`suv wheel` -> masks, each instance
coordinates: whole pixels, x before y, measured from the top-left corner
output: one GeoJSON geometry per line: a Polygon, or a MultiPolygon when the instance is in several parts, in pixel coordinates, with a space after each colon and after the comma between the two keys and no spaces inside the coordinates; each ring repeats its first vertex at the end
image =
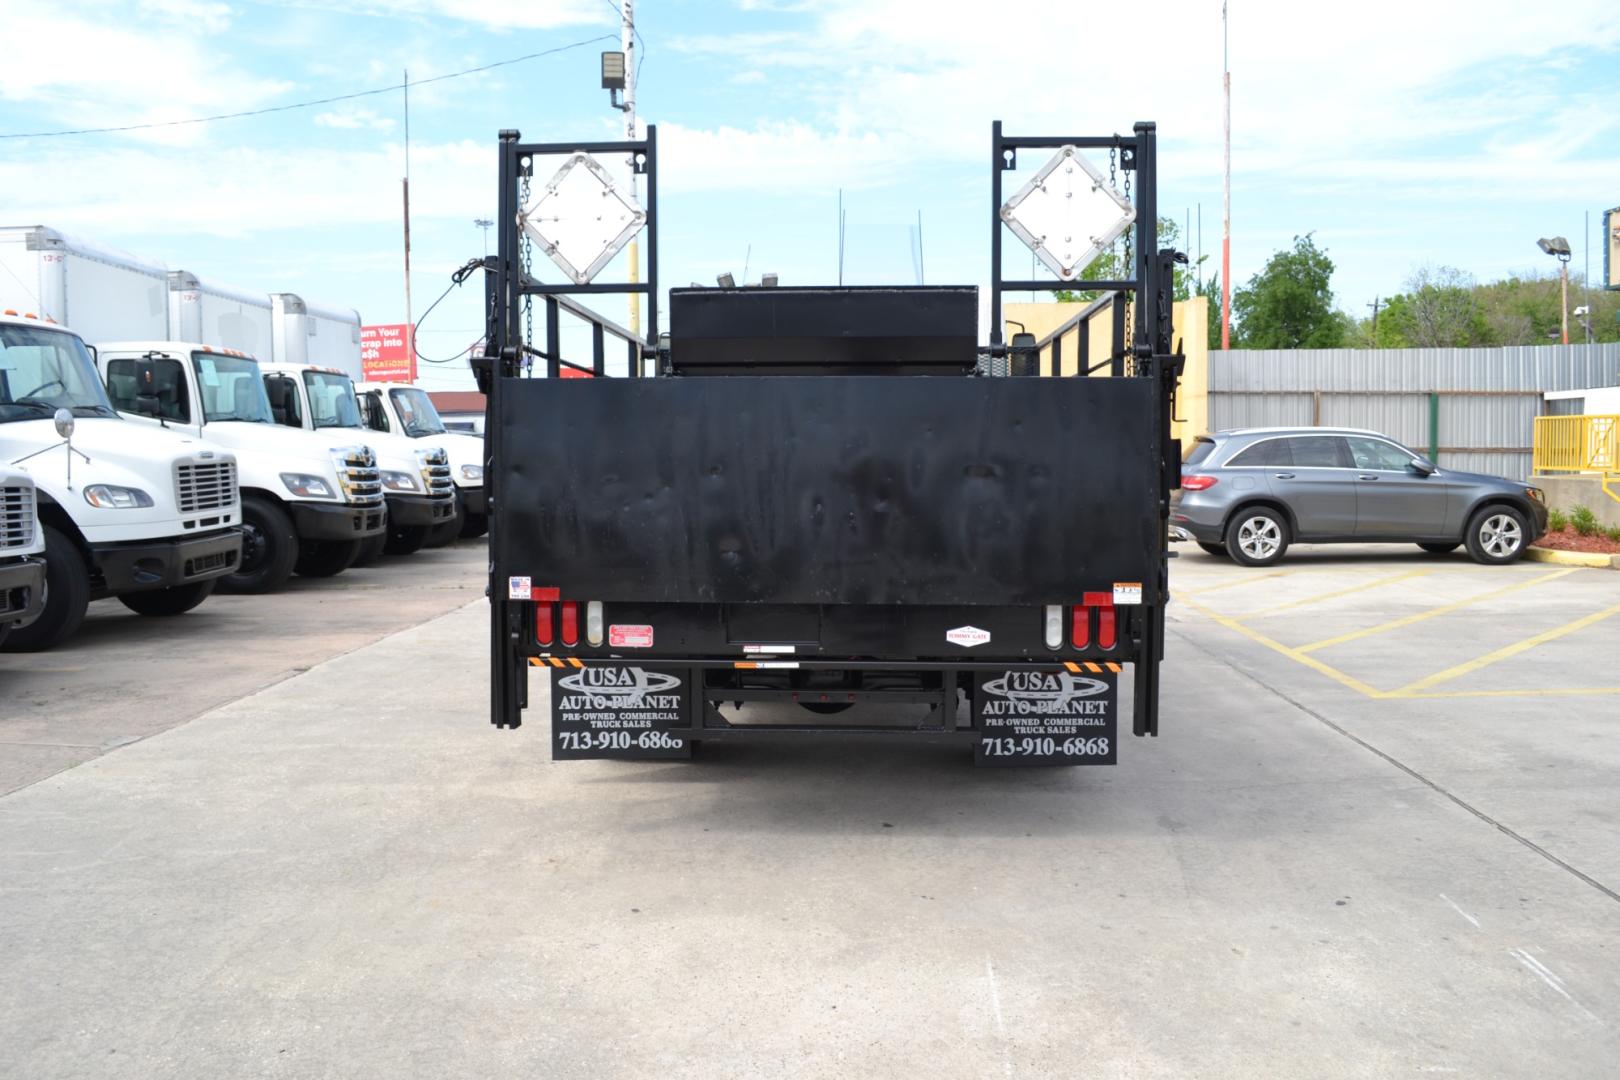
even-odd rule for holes
{"type": "Polygon", "coordinates": [[[1510,506],[1495,505],[1483,508],[1474,514],[1470,520],[1465,534],[1465,540],[1470,556],[1477,562],[1484,564],[1506,564],[1517,560],[1523,555],[1526,544],[1527,528],[1524,516],[1510,506]]]}
{"type": "Polygon", "coordinates": [[[1228,525],[1225,548],[1235,561],[1248,566],[1268,566],[1280,561],[1288,546],[1287,527],[1279,512],[1265,507],[1253,507],[1239,511],[1228,525]]]}

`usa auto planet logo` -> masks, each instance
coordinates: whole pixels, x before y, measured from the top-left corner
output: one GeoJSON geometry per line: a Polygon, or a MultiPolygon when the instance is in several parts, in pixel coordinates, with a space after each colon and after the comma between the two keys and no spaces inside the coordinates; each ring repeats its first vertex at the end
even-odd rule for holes
{"type": "Polygon", "coordinates": [[[622,708],[643,707],[647,696],[676,688],[680,683],[679,677],[657,672],[648,672],[638,667],[602,667],[584,668],[558,680],[558,685],[567,690],[588,695],[609,707],[622,708]]]}
{"type": "Polygon", "coordinates": [[[1076,711],[1095,712],[1104,703],[1083,701],[1109,691],[1109,684],[1102,680],[1060,672],[1008,671],[999,678],[987,681],[982,686],[987,694],[1005,699],[1001,702],[990,702],[988,712],[1018,715],[1043,714],[1065,714],[1076,711]]]}

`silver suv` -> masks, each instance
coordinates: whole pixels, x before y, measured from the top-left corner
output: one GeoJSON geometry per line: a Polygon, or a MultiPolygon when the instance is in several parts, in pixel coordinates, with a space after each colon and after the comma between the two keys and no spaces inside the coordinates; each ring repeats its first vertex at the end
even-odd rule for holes
{"type": "Polygon", "coordinates": [[[1208,553],[1226,555],[1245,565],[1267,566],[1280,560],[1291,542],[1415,543],[1426,551],[1441,555],[1465,544],[1475,561],[1490,564],[1510,563],[1547,530],[1547,508],[1540,488],[1496,477],[1445,470],[1381,434],[1365,430],[1310,427],[1239,429],[1201,436],[1187,448],[1182,465],[1181,489],[1173,494],[1170,519],[1173,536],[1193,539],[1208,553]]]}

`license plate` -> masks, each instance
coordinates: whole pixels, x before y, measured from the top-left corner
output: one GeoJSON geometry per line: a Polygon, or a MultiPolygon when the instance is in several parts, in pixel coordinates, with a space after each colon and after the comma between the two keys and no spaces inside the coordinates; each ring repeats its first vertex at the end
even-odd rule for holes
{"type": "Polygon", "coordinates": [[[976,746],[975,763],[982,766],[1085,765],[1117,763],[1117,674],[1111,671],[1075,673],[1061,667],[984,671],[976,677],[974,707],[979,737],[976,746]]]}

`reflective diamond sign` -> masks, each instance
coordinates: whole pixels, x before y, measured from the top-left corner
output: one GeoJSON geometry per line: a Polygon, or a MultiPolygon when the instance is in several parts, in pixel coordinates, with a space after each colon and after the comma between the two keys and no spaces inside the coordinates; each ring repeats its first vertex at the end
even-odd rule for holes
{"type": "Polygon", "coordinates": [[[1064,280],[1072,280],[1131,226],[1136,216],[1134,207],[1111,187],[1100,172],[1074,146],[1064,146],[1001,208],[1001,218],[1047,267],[1064,280]]]}
{"type": "Polygon", "coordinates": [[[583,151],[572,154],[519,217],[522,227],[542,249],[576,284],[587,284],[645,224],[646,213],[629,193],[620,191],[602,165],[583,151]]]}

